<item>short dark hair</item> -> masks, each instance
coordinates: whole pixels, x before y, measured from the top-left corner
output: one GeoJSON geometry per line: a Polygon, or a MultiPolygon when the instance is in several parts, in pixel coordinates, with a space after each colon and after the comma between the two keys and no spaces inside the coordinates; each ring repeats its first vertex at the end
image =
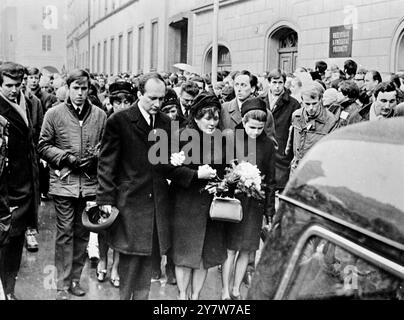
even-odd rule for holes
{"type": "Polygon", "coordinates": [[[153,73],[148,73],[144,75],[141,76],[139,80],[139,90],[142,95],[145,93],[145,87],[148,81],[153,79],[154,80],[163,82],[166,87],[166,85],[165,81],[161,75],[155,72],[151,72],[153,73]]]}
{"type": "Polygon", "coordinates": [[[315,64],[315,68],[320,74],[324,74],[328,67],[327,63],[324,61],[317,61],[315,64]]]}
{"type": "Polygon", "coordinates": [[[388,82],[382,82],[377,85],[374,92],[374,97],[377,99],[379,93],[382,92],[393,92],[393,91],[397,92],[395,85],[391,82],[390,81],[388,82]]]}
{"type": "Polygon", "coordinates": [[[87,78],[88,84],[90,87],[91,81],[90,75],[86,70],[82,69],[74,69],[76,70],[72,70],[68,75],[66,82],[67,85],[70,89],[70,85],[75,81],[82,80],[80,79],[87,78]]]}
{"type": "Polygon", "coordinates": [[[247,70],[243,70],[239,72],[238,71],[234,78],[234,80],[240,75],[247,75],[249,77],[250,85],[253,88],[257,88],[258,84],[258,78],[253,75],[247,70]]]}
{"type": "Polygon", "coordinates": [[[349,98],[350,99],[355,99],[355,100],[359,98],[359,93],[360,91],[358,85],[353,81],[343,81],[339,83],[339,89],[343,95],[349,98]]]}
{"type": "Polygon", "coordinates": [[[19,80],[23,81],[25,70],[24,66],[21,65],[13,62],[6,62],[0,65],[0,86],[2,85],[4,80],[4,76],[8,77],[14,80],[19,80]]]}
{"type": "Polygon", "coordinates": [[[184,82],[181,86],[181,90],[180,91],[181,93],[185,92],[193,97],[196,97],[199,93],[200,90],[198,86],[195,82],[189,80],[189,81],[184,82]]]}
{"type": "Polygon", "coordinates": [[[396,87],[396,88],[400,88],[401,84],[401,81],[399,75],[395,74],[392,74],[390,80],[396,87]]]}
{"type": "Polygon", "coordinates": [[[274,69],[269,73],[267,78],[269,82],[274,78],[275,79],[282,78],[285,83],[286,81],[286,73],[280,69],[274,69]]]}
{"type": "Polygon", "coordinates": [[[350,59],[349,59],[344,62],[344,72],[349,75],[355,75],[358,67],[356,62],[350,59]]]}
{"type": "Polygon", "coordinates": [[[30,76],[36,75],[40,77],[42,76],[42,74],[38,68],[34,67],[28,67],[27,70],[27,75],[30,76]]]}
{"type": "Polygon", "coordinates": [[[126,100],[131,104],[133,103],[135,99],[133,95],[131,94],[123,93],[120,93],[109,96],[109,100],[111,105],[116,101],[121,101],[126,100]]]}
{"type": "Polygon", "coordinates": [[[382,82],[382,78],[379,72],[375,70],[370,70],[367,72],[372,74],[372,78],[374,81],[378,81],[380,83],[382,82]]]}

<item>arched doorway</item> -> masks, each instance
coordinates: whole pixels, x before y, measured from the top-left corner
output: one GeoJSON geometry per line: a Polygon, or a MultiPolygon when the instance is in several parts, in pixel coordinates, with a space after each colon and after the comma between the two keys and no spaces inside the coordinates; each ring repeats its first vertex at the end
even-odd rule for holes
{"type": "Polygon", "coordinates": [[[289,27],[285,26],[280,26],[269,34],[268,40],[267,55],[268,55],[267,62],[267,71],[275,68],[279,68],[283,70],[287,73],[293,73],[297,66],[298,52],[298,36],[297,32],[293,29],[289,27]]]}
{"type": "Polygon", "coordinates": [[[395,29],[392,39],[391,45],[390,62],[390,72],[404,71],[404,18],[402,18],[400,22],[395,29]]]}
{"type": "MultiPolygon", "coordinates": [[[[232,66],[231,57],[229,49],[225,46],[221,45],[219,45],[218,50],[218,71],[231,71],[232,66]]],[[[212,48],[210,48],[205,57],[204,68],[204,73],[208,74],[212,72],[212,48]]]]}

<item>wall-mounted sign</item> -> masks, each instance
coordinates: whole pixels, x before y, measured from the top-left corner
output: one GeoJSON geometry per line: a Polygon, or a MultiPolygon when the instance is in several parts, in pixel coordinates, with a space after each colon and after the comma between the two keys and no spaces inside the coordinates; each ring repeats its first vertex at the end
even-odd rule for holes
{"type": "Polygon", "coordinates": [[[49,6],[43,7],[43,27],[48,30],[57,29],[58,27],[58,11],[57,7],[52,5],[47,5],[49,6]]]}
{"type": "Polygon", "coordinates": [[[331,58],[337,58],[352,57],[352,50],[353,30],[352,25],[343,25],[341,26],[336,26],[330,27],[330,33],[329,56],[331,58]]]}

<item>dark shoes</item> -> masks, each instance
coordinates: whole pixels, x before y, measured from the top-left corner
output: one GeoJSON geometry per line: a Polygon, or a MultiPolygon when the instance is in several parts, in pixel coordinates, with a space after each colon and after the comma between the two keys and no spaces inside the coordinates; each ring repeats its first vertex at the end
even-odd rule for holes
{"type": "Polygon", "coordinates": [[[15,300],[19,300],[15,295],[14,293],[10,293],[12,294],[7,294],[6,296],[6,300],[12,300],[10,301],[15,300]]]}
{"type": "Polygon", "coordinates": [[[36,234],[37,234],[36,230],[32,229],[28,229],[26,232],[25,236],[26,242],[26,249],[30,252],[37,252],[39,247],[39,245],[36,238],[36,234]]]}
{"type": "Polygon", "coordinates": [[[176,277],[173,275],[168,275],[167,278],[167,284],[171,285],[175,285],[177,284],[176,277]]]}
{"type": "Polygon", "coordinates": [[[67,289],[65,290],[59,290],[57,291],[56,300],[63,301],[63,300],[67,301],[65,300],[70,300],[70,295],[67,289]]]}
{"type": "Polygon", "coordinates": [[[81,287],[79,283],[80,282],[72,282],[70,289],[70,293],[75,296],[81,297],[85,295],[86,293],[81,287]]]}

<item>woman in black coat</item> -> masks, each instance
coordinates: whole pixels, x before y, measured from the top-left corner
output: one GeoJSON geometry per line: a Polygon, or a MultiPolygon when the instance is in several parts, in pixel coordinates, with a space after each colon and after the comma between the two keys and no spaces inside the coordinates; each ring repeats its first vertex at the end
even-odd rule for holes
{"type": "Polygon", "coordinates": [[[241,194],[235,195],[241,202],[243,210],[243,220],[239,223],[229,223],[226,225],[227,233],[227,241],[228,257],[222,268],[222,278],[223,284],[222,295],[222,299],[227,300],[231,299],[240,300],[240,286],[247,268],[250,253],[259,249],[260,237],[260,232],[262,225],[263,215],[270,221],[275,212],[275,189],[276,185],[275,176],[275,148],[272,140],[268,138],[264,131],[267,115],[267,109],[264,101],[257,98],[253,98],[246,101],[242,106],[242,111],[243,120],[241,124],[235,128],[235,136],[236,156],[239,162],[243,161],[247,161],[257,166],[263,176],[265,176],[263,190],[265,190],[265,199],[262,201],[241,194]],[[230,275],[233,274],[231,269],[234,264],[237,251],[238,254],[234,272],[234,281],[230,281],[230,275]],[[229,290],[230,283],[233,283],[232,291],[229,290]],[[253,142],[256,148],[249,148],[253,142]]]}
{"type": "Polygon", "coordinates": [[[189,284],[192,278],[192,299],[197,300],[204,284],[209,268],[222,264],[226,259],[226,247],[224,223],[211,220],[209,216],[209,211],[213,196],[203,190],[209,179],[223,175],[225,165],[222,155],[223,140],[220,133],[218,139],[209,146],[205,142],[214,140],[214,133],[219,123],[220,110],[221,106],[219,101],[213,94],[203,93],[196,98],[191,110],[191,120],[187,127],[180,131],[180,149],[185,152],[184,159],[179,160],[179,154],[174,154],[171,161],[174,166],[182,165],[189,170],[194,171],[194,179],[188,188],[182,187],[173,180],[171,187],[175,195],[172,225],[172,235],[173,239],[171,256],[176,267],[177,284],[180,292],[179,299],[183,300],[188,298],[187,291],[189,284]]]}

